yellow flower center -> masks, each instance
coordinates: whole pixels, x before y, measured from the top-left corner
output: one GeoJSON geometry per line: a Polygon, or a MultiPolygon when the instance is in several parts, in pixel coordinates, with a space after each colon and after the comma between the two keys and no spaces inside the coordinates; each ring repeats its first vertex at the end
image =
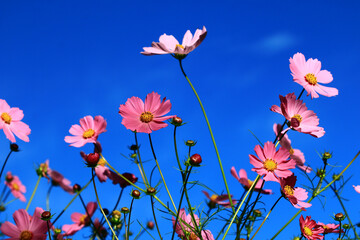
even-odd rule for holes
{"type": "Polygon", "coordinates": [[[210,200],[213,202],[215,202],[218,197],[219,196],[215,194],[211,196],[210,200]]]}
{"type": "Polygon", "coordinates": [[[83,133],[83,138],[87,139],[93,137],[95,133],[96,132],[92,129],[89,129],[83,133]]]}
{"type": "Polygon", "coordinates": [[[264,168],[269,171],[273,171],[277,168],[277,164],[274,160],[270,159],[266,159],[264,163],[264,168]]]}
{"type": "Polygon", "coordinates": [[[292,148],[291,147],[289,151],[290,155],[293,155],[294,153],[294,149],[292,148]]]}
{"type": "Polygon", "coordinates": [[[98,165],[105,166],[106,165],[106,161],[102,158],[100,158],[99,162],[98,160],[98,165]]]}
{"type": "Polygon", "coordinates": [[[12,119],[10,115],[7,113],[5,112],[1,114],[1,117],[2,119],[5,123],[10,124],[12,119]]]}
{"type": "Polygon", "coordinates": [[[303,228],[303,230],[305,235],[310,236],[314,235],[313,234],[311,230],[311,229],[306,226],[303,228]]]}
{"type": "Polygon", "coordinates": [[[143,123],[148,123],[152,121],[153,119],[153,114],[150,112],[143,112],[140,117],[140,121],[145,122],[143,123]]]}
{"type": "Polygon", "coordinates": [[[180,44],[178,44],[175,46],[183,49],[184,49],[184,46],[180,44]]]}
{"type": "Polygon", "coordinates": [[[248,179],[248,183],[250,187],[253,183],[253,181],[248,179]]]}
{"type": "Polygon", "coordinates": [[[294,191],[292,187],[288,185],[287,184],[284,188],[284,191],[286,195],[293,195],[294,193],[294,191]]]}
{"type": "Polygon", "coordinates": [[[308,83],[312,85],[316,85],[317,83],[317,79],[314,74],[310,73],[308,73],[305,77],[305,79],[308,83]]]}
{"type": "Polygon", "coordinates": [[[189,237],[189,240],[198,240],[198,238],[195,233],[191,233],[189,237]]]}
{"type": "Polygon", "coordinates": [[[86,225],[88,225],[90,222],[90,220],[88,216],[86,215],[82,215],[80,219],[80,223],[86,225]]]}
{"type": "Polygon", "coordinates": [[[296,114],[291,118],[294,118],[298,120],[298,122],[301,122],[302,121],[302,117],[298,114],[296,114]]]}
{"type": "Polygon", "coordinates": [[[25,230],[26,231],[22,231],[20,235],[20,240],[32,240],[33,236],[32,232],[25,230]]]}
{"type": "Polygon", "coordinates": [[[12,186],[14,190],[19,191],[20,189],[19,185],[16,183],[12,183],[12,186]]]}

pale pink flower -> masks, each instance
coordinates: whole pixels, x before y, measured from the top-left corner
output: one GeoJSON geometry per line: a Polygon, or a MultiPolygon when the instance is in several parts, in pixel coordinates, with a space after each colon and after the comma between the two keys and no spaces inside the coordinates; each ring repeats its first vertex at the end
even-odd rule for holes
{"type": "Polygon", "coordinates": [[[155,55],[170,54],[174,56],[174,57],[178,57],[182,58],[192,51],[201,44],[201,42],[205,39],[207,32],[206,28],[204,26],[202,30],[197,29],[193,37],[189,30],[186,32],[183,38],[182,44],[180,44],[176,38],[172,35],[168,35],[164,34],[159,37],[159,42],[153,42],[151,47],[144,47],[142,54],[145,55],[155,55]]]}
{"type": "Polygon", "coordinates": [[[105,119],[101,116],[95,116],[95,119],[91,116],[85,116],[84,118],[80,119],[80,125],[76,124],[71,127],[69,131],[70,135],[71,134],[75,136],[66,136],[64,140],[68,143],[71,143],[70,146],[78,147],[82,147],[83,146],[87,143],[96,143],[97,139],[99,135],[100,134],[106,131],[106,126],[107,124],[105,119]]]}
{"type": "MultiPolygon", "coordinates": [[[[321,226],[324,230],[324,234],[331,233],[339,233],[340,231],[340,230],[336,228],[339,228],[340,224],[332,224],[334,223],[325,224],[321,222],[316,223],[321,226]]],[[[342,233],[344,232],[342,228],[342,233]]]]}
{"type": "MultiPolygon", "coordinates": [[[[284,137],[283,135],[280,141],[280,145],[288,150],[290,154],[290,158],[296,161],[296,167],[306,172],[306,173],[310,173],[312,170],[310,167],[305,165],[305,158],[303,153],[298,149],[293,149],[291,145],[291,141],[288,137],[286,133],[285,133],[284,137]]],[[[274,123],[273,128],[274,132],[277,137],[280,130],[282,125],[280,124],[275,124],[274,123]]]]}
{"type": "Polygon", "coordinates": [[[312,206],[312,204],[306,202],[302,202],[304,201],[308,198],[308,194],[306,190],[302,188],[296,187],[295,189],[295,186],[297,178],[292,174],[291,176],[284,178],[280,178],[280,180],[281,190],[286,199],[296,208],[299,208],[304,211],[306,210],[304,209],[312,206]]]}
{"type": "Polygon", "coordinates": [[[357,193],[360,193],[360,185],[354,186],[356,185],[353,185],[354,189],[357,193]]]}
{"type": "Polygon", "coordinates": [[[37,206],[32,217],[28,214],[26,210],[22,209],[16,211],[13,215],[14,220],[16,225],[7,221],[0,226],[0,232],[5,235],[10,237],[9,240],[45,240],[47,237],[47,222],[42,220],[41,219],[41,214],[45,211],[37,206]]]}
{"type": "Polygon", "coordinates": [[[10,108],[10,107],[5,100],[1,99],[0,100],[0,129],[3,129],[4,133],[8,139],[12,142],[16,142],[15,137],[16,136],[22,140],[29,143],[29,139],[28,135],[32,132],[28,125],[22,122],[21,120],[22,120],[24,116],[23,111],[18,108],[10,108]]]}
{"type": "Polygon", "coordinates": [[[171,108],[170,100],[166,100],[166,97],[161,101],[159,93],[152,92],[147,95],[144,103],[141,99],[137,97],[133,97],[127,100],[127,101],[124,105],[120,105],[119,112],[123,118],[122,123],[126,128],[136,132],[149,133],[158,130],[167,126],[167,123],[163,122],[168,119],[175,117],[173,116],[162,116],[169,112],[171,108]]]}
{"type": "Polygon", "coordinates": [[[123,176],[124,177],[134,184],[138,181],[138,179],[134,174],[125,172],[126,173],[122,173],[123,177],[120,176],[116,173],[112,171],[109,171],[108,174],[109,174],[108,176],[112,181],[112,182],[114,185],[119,184],[121,188],[124,188],[131,185],[128,181],[124,180],[123,176]]]}
{"type": "MultiPolygon", "coordinates": [[[[231,173],[233,177],[239,181],[241,183],[245,190],[249,190],[253,182],[252,180],[248,179],[246,171],[244,169],[240,169],[239,174],[239,176],[237,173],[235,167],[232,167],[231,169],[231,173]]],[[[260,178],[254,188],[255,193],[256,192],[259,192],[263,183],[263,180],[261,179],[260,178]]],[[[272,190],[270,189],[263,189],[262,188],[261,193],[266,194],[272,194],[272,190]]]]}
{"type": "Polygon", "coordinates": [[[69,193],[72,194],[74,193],[73,187],[71,186],[71,182],[67,179],[60,173],[57,171],[50,169],[49,164],[49,160],[47,160],[47,166],[48,168],[47,172],[51,179],[54,186],[59,186],[64,190],[69,193]]]}
{"type": "Polygon", "coordinates": [[[289,176],[293,173],[289,169],[295,168],[296,163],[293,159],[288,160],[289,158],[289,153],[286,149],[282,147],[277,151],[276,150],[275,145],[269,141],[265,143],[264,148],[259,145],[255,146],[254,150],[256,151],[257,157],[253,155],[249,154],[250,163],[255,167],[251,170],[257,172],[259,175],[264,176],[264,181],[274,181],[279,182],[279,178],[289,176]]]}
{"type": "Polygon", "coordinates": [[[318,126],[319,120],[315,113],[312,111],[307,109],[306,104],[301,100],[297,100],[294,93],[289,93],[284,97],[280,95],[281,107],[277,106],[278,105],[273,105],[270,110],[278,113],[282,115],[289,121],[290,127],[283,130],[283,133],[290,129],[293,129],[299,132],[306,133],[318,138],[324,136],[325,132],[323,128],[318,126]]]}
{"type": "Polygon", "coordinates": [[[301,214],[300,220],[299,218],[300,225],[300,229],[303,235],[306,239],[311,240],[323,239],[325,237],[321,235],[324,231],[324,229],[313,220],[311,220],[311,216],[307,216],[305,220],[301,214]]]}
{"type": "Polygon", "coordinates": [[[6,178],[7,179],[11,179],[11,181],[5,181],[5,185],[8,186],[13,196],[23,202],[26,202],[26,197],[25,199],[24,193],[26,193],[26,188],[22,183],[18,177],[18,176],[11,175],[11,172],[8,172],[6,178]]]}
{"type": "Polygon", "coordinates": [[[74,234],[81,229],[86,226],[90,226],[91,218],[95,212],[97,208],[97,203],[95,202],[89,202],[86,207],[86,213],[78,213],[76,212],[71,214],[71,220],[75,223],[70,225],[69,224],[63,225],[62,229],[65,233],[64,232],[63,236],[70,236],[74,234]]]}
{"type": "MultiPolygon", "coordinates": [[[[205,195],[210,201],[209,200],[208,206],[211,208],[215,208],[217,204],[227,208],[230,208],[231,206],[229,199],[229,196],[226,194],[218,195],[214,194],[210,197],[209,193],[205,191],[202,191],[205,195]]],[[[234,206],[237,202],[236,200],[232,200],[234,206]]],[[[232,198],[233,198],[232,194],[231,197],[232,198]]]]}
{"type": "Polygon", "coordinates": [[[333,81],[333,76],[329,71],[325,70],[321,70],[321,62],[316,59],[309,58],[306,62],[304,55],[300,53],[296,53],[290,60],[290,68],[294,81],[304,87],[308,94],[307,95],[311,94],[311,98],[317,98],[319,97],[318,93],[325,96],[329,97],[338,95],[338,91],[336,88],[328,87],[318,84],[321,83],[327,84],[333,81]]]}

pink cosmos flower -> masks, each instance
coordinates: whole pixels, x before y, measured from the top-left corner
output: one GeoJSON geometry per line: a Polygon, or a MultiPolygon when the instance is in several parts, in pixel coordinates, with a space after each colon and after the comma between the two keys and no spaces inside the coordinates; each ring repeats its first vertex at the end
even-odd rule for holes
{"type": "Polygon", "coordinates": [[[293,80],[299,84],[304,87],[308,94],[307,95],[311,94],[311,98],[317,98],[319,97],[318,93],[325,96],[329,97],[338,95],[338,91],[336,88],[326,87],[318,83],[322,83],[326,84],[333,81],[333,76],[329,71],[325,70],[321,70],[321,62],[316,59],[309,58],[306,62],[304,55],[300,53],[296,53],[290,60],[290,69],[292,73],[293,80]]]}
{"type": "Polygon", "coordinates": [[[12,179],[9,181],[5,181],[5,185],[10,188],[12,195],[16,198],[23,202],[26,202],[26,197],[25,199],[24,193],[26,193],[26,188],[19,179],[18,176],[15,176],[10,173],[12,172],[7,172],[6,179],[12,179]]]}
{"type": "Polygon", "coordinates": [[[281,190],[286,199],[288,199],[291,204],[296,208],[301,208],[301,210],[306,211],[305,209],[313,205],[304,201],[308,198],[308,194],[305,189],[297,187],[295,189],[294,187],[296,183],[297,177],[292,174],[291,176],[284,178],[280,178],[280,180],[281,190]]]}
{"type": "Polygon", "coordinates": [[[7,221],[0,226],[0,232],[9,237],[11,237],[6,239],[15,240],[45,240],[47,237],[47,222],[40,219],[41,215],[44,210],[38,207],[37,207],[32,217],[23,209],[17,210],[13,215],[14,220],[16,225],[13,224],[7,221]]]}
{"type": "Polygon", "coordinates": [[[203,30],[197,29],[193,37],[189,30],[186,32],[183,38],[182,44],[179,43],[174,36],[165,34],[161,35],[158,42],[153,42],[151,47],[144,47],[144,52],[141,52],[141,54],[150,56],[151,55],[173,54],[173,56],[182,58],[192,51],[201,44],[201,42],[206,38],[207,31],[204,25],[203,30]]]}
{"type": "Polygon", "coordinates": [[[97,203],[95,202],[89,202],[86,207],[86,212],[85,214],[76,212],[71,214],[71,219],[74,223],[75,224],[67,225],[69,224],[63,225],[62,229],[65,233],[64,232],[63,236],[69,236],[73,235],[78,231],[84,227],[90,225],[91,220],[90,220],[97,208],[97,203]]]}
{"type": "Polygon", "coordinates": [[[313,111],[307,109],[306,104],[301,100],[297,100],[294,93],[289,93],[284,97],[280,95],[281,107],[277,106],[278,105],[273,105],[270,110],[278,113],[282,115],[289,121],[290,127],[284,130],[283,129],[283,133],[290,129],[290,128],[295,130],[299,132],[306,133],[318,138],[323,136],[326,133],[322,127],[318,127],[319,121],[318,117],[316,115],[313,111]]]}
{"type": "Polygon", "coordinates": [[[25,142],[29,142],[29,138],[28,136],[31,132],[31,130],[28,125],[22,122],[21,120],[22,120],[24,116],[23,111],[18,108],[10,108],[10,107],[5,100],[0,99],[0,129],[3,129],[4,133],[8,139],[12,142],[16,142],[14,134],[19,138],[25,142]]]}
{"type": "Polygon", "coordinates": [[[305,220],[304,219],[302,215],[301,216],[299,220],[300,222],[300,229],[303,235],[306,239],[311,240],[323,239],[325,237],[319,234],[321,234],[325,231],[324,230],[319,224],[318,226],[314,220],[311,220],[311,216],[307,216],[305,220]]]}
{"type": "MultiPolygon", "coordinates": [[[[210,201],[209,200],[208,206],[211,208],[215,208],[217,203],[217,205],[219,205],[224,206],[222,207],[230,208],[231,206],[229,199],[229,197],[227,194],[217,195],[215,194],[210,197],[209,193],[205,191],[202,191],[205,195],[210,201]]],[[[234,206],[237,202],[236,200],[232,200],[234,206]]],[[[232,194],[231,197],[232,198],[233,198],[232,194]]]]}
{"type": "Polygon", "coordinates": [[[355,186],[354,184],[353,186],[354,188],[357,193],[360,193],[360,185],[355,186]]]}
{"type": "MultiPolygon", "coordinates": [[[[124,188],[130,185],[129,183],[120,176],[114,172],[113,171],[109,171],[108,173],[108,177],[111,179],[113,184],[119,184],[121,188],[124,188]]],[[[135,184],[136,183],[138,179],[134,174],[130,173],[123,173],[122,175],[131,182],[135,184]]]]}
{"type": "Polygon", "coordinates": [[[152,92],[147,95],[145,101],[145,105],[141,99],[137,97],[133,97],[128,99],[125,105],[120,105],[119,112],[123,118],[122,123],[127,129],[134,131],[145,133],[150,133],[154,131],[158,130],[167,126],[167,123],[163,122],[168,119],[175,117],[173,116],[162,116],[169,112],[171,108],[170,100],[165,101],[165,97],[161,102],[159,93],[152,92]]]}
{"type": "MultiPolygon", "coordinates": [[[[110,173],[110,171],[108,167],[106,166],[106,162],[101,156],[98,162],[98,163],[94,169],[95,171],[95,173],[98,178],[100,182],[105,182],[107,179],[110,173]]],[[[87,156],[84,152],[80,152],[81,155],[84,160],[86,161],[87,156]]]]}
{"type": "MultiPolygon", "coordinates": [[[[233,177],[239,181],[241,183],[245,190],[249,190],[249,189],[253,183],[253,181],[248,179],[246,171],[244,169],[240,169],[239,174],[239,176],[237,173],[235,167],[232,167],[231,169],[231,173],[233,177]]],[[[261,188],[263,181],[262,179],[259,179],[254,189],[255,192],[259,192],[261,188]]],[[[266,194],[272,194],[272,190],[270,189],[263,189],[262,188],[261,193],[266,194]]]]}
{"type": "Polygon", "coordinates": [[[260,145],[256,145],[254,149],[258,157],[249,154],[250,162],[254,167],[252,170],[258,173],[259,175],[264,176],[264,181],[274,181],[279,182],[279,178],[284,177],[288,177],[293,173],[288,169],[295,169],[296,162],[292,159],[288,160],[289,158],[289,152],[281,146],[277,152],[275,146],[272,142],[268,141],[265,144],[263,149],[260,145]]]}
{"type": "Polygon", "coordinates": [[[64,140],[68,143],[71,143],[70,146],[78,147],[82,147],[83,146],[87,143],[96,143],[97,139],[99,135],[100,134],[106,131],[106,128],[107,124],[105,119],[101,116],[95,116],[95,119],[91,116],[85,116],[84,118],[80,119],[80,125],[76,124],[71,127],[69,131],[70,135],[71,134],[75,136],[66,136],[64,140]]]}
{"type": "Polygon", "coordinates": [[[54,186],[59,186],[65,191],[71,194],[75,193],[74,192],[72,185],[71,187],[71,182],[67,179],[60,173],[57,171],[50,169],[49,164],[49,160],[47,160],[48,167],[47,172],[51,179],[54,186]]]}
{"type": "MultiPolygon", "coordinates": [[[[178,222],[175,228],[175,231],[182,240],[184,237],[188,237],[184,239],[199,240],[201,239],[199,238],[198,238],[194,232],[195,227],[194,223],[190,214],[186,215],[186,213],[184,209],[180,209],[179,212],[179,217],[178,222]]],[[[201,233],[203,240],[214,240],[214,238],[210,230],[202,230],[201,233]]],[[[200,222],[199,217],[195,214],[194,213],[194,218],[198,226],[199,226],[200,222]]],[[[176,219],[172,216],[172,221],[174,227],[176,219]]]]}
{"type": "MultiPolygon", "coordinates": [[[[280,141],[280,145],[288,150],[290,154],[290,158],[296,161],[296,167],[306,172],[306,173],[310,173],[312,170],[309,166],[303,165],[305,164],[305,160],[304,155],[299,149],[293,149],[291,145],[291,141],[288,137],[286,133],[281,139],[280,141]]],[[[277,137],[280,130],[282,125],[280,124],[275,124],[274,123],[273,128],[274,132],[277,137]]]]}
{"type": "MultiPolygon", "coordinates": [[[[331,233],[339,233],[340,231],[340,230],[336,228],[339,228],[340,224],[334,224],[328,223],[330,224],[326,224],[319,222],[316,224],[319,225],[324,229],[324,234],[331,233]]],[[[342,230],[341,232],[343,233],[344,231],[342,230]]]]}

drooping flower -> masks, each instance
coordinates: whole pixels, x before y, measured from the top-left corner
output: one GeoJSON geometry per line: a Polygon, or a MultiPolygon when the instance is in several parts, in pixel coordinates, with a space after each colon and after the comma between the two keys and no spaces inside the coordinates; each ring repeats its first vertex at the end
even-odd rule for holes
{"type": "MultiPolygon", "coordinates": [[[[110,173],[110,171],[108,167],[106,165],[106,160],[105,162],[104,158],[100,157],[98,161],[96,166],[94,167],[95,173],[98,178],[100,182],[105,182],[107,179],[110,173]]],[[[98,153],[88,154],[88,155],[81,151],[80,153],[82,157],[86,162],[90,156],[98,153]]]]}
{"type": "MultiPolygon", "coordinates": [[[[233,177],[239,181],[241,183],[245,190],[249,190],[253,182],[252,180],[248,179],[246,171],[244,169],[240,169],[239,174],[239,176],[237,173],[235,167],[232,167],[231,169],[231,173],[233,177]]],[[[263,180],[261,179],[260,178],[254,188],[255,193],[256,192],[259,192],[263,183],[263,180]]],[[[263,189],[262,188],[261,193],[266,194],[272,194],[272,190],[270,189],[263,189]]]]}
{"type": "Polygon", "coordinates": [[[63,225],[62,230],[66,233],[62,234],[65,236],[69,236],[73,235],[84,227],[89,226],[91,222],[91,218],[95,212],[97,208],[97,203],[95,202],[89,202],[86,207],[86,212],[85,214],[76,212],[71,214],[71,219],[74,223],[75,224],[67,225],[69,224],[63,225]]]}
{"type": "Polygon", "coordinates": [[[326,84],[333,81],[333,76],[329,71],[325,70],[321,70],[321,62],[316,59],[309,58],[306,62],[304,55],[300,53],[296,53],[293,57],[289,59],[290,63],[290,69],[292,73],[293,80],[299,84],[304,87],[308,94],[307,95],[311,94],[311,98],[318,98],[320,94],[329,97],[338,95],[338,89],[321,85],[318,83],[322,83],[326,84]]]}
{"type": "Polygon", "coordinates": [[[26,193],[26,187],[23,185],[18,176],[12,175],[11,172],[7,172],[6,179],[10,179],[6,181],[5,180],[5,185],[9,188],[13,196],[23,202],[26,202],[26,197],[25,199],[24,193],[26,193]]]}
{"type": "Polygon", "coordinates": [[[289,158],[289,152],[281,146],[277,152],[275,146],[272,142],[269,141],[265,143],[264,148],[259,145],[255,146],[254,150],[257,155],[257,157],[253,155],[249,154],[250,163],[255,167],[251,170],[257,172],[259,175],[264,176],[264,181],[274,181],[279,182],[279,178],[284,177],[288,177],[293,173],[288,169],[295,169],[296,162],[292,159],[288,160],[289,158]]]}
{"type": "Polygon", "coordinates": [[[311,216],[307,216],[305,220],[301,214],[300,220],[299,218],[300,225],[300,229],[303,235],[306,239],[311,240],[323,239],[325,237],[321,235],[324,231],[324,229],[313,220],[311,220],[311,216]]]}
{"type": "Polygon", "coordinates": [[[71,182],[62,175],[62,174],[57,171],[50,169],[49,164],[49,160],[47,160],[48,167],[47,172],[50,177],[51,181],[54,186],[59,186],[65,191],[71,194],[75,193],[74,192],[72,185],[71,187],[71,182]]]}
{"type": "Polygon", "coordinates": [[[47,237],[47,222],[42,220],[41,219],[41,215],[44,210],[38,207],[37,207],[32,217],[28,214],[26,210],[22,209],[15,211],[13,215],[14,220],[16,225],[7,221],[0,226],[0,232],[5,235],[11,237],[7,239],[16,240],[45,240],[47,237]]]}
{"type": "Polygon", "coordinates": [[[40,164],[38,169],[36,169],[37,174],[40,176],[44,177],[48,179],[49,182],[50,180],[50,179],[48,175],[49,164],[49,160],[44,161],[46,162],[40,164]]]}
{"type": "Polygon", "coordinates": [[[159,93],[152,92],[147,95],[144,103],[140,98],[136,97],[130,97],[124,105],[120,105],[119,112],[123,118],[122,123],[126,128],[136,132],[149,133],[158,130],[167,126],[169,124],[162,122],[175,116],[162,116],[169,112],[171,108],[170,100],[166,100],[166,97],[161,101],[159,93]]]}
{"type": "MultiPolygon", "coordinates": [[[[340,224],[332,224],[334,223],[325,224],[321,222],[318,222],[317,225],[320,225],[324,230],[324,234],[331,233],[338,233],[341,231],[337,228],[339,228],[340,224]]],[[[344,232],[343,229],[342,232],[344,232]]]]}
{"type": "MultiPolygon", "coordinates": [[[[229,199],[229,197],[227,194],[217,195],[215,194],[210,197],[209,193],[205,191],[202,191],[205,195],[210,201],[208,202],[208,206],[211,208],[215,208],[217,204],[227,208],[230,208],[231,206],[229,199]]],[[[234,206],[237,202],[237,201],[232,199],[233,204],[234,206]]],[[[232,194],[231,197],[232,198],[233,198],[232,194]]]]}
{"type": "Polygon", "coordinates": [[[305,211],[305,209],[313,205],[304,201],[308,198],[308,194],[305,189],[297,187],[295,189],[295,186],[297,178],[296,178],[293,173],[291,176],[284,178],[280,178],[281,192],[282,190],[283,195],[295,208],[299,208],[305,211]]]}
{"type": "MultiPolygon", "coordinates": [[[[190,214],[186,215],[186,213],[184,209],[180,209],[179,212],[179,217],[177,225],[175,227],[175,231],[181,239],[201,240],[200,239],[194,232],[195,228],[195,224],[190,214]]],[[[214,238],[210,230],[202,230],[201,233],[203,240],[214,240],[214,238]]],[[[195,214],[194,213],[194,218],[196,222],[197,226],[201,225],[200,224],[200,221],[197,215],[195,214]]],[[[172,217],[173,228],[174,227],[176,219],[172,217]]]]}
{"type": "Polygon", "coordinates": [[[4,133],[8,139],[12,142],[16,142],[15,137],[16,136],[22,140],[29,143],[29,139],[28,135],[32,132],[28,125],[22,122],[21,120],[22,120],[24,116],[23,111],[18,108],[10,108],[10,107],[5,100],[1,99],[0,100],[0,129],[3,129],[4,133]]]}
{"type": "Polygon", "coordinates": [[[151,55],[155,55],[170,54],[177,58],[183,58],[201,44],[201,42],[206,38],[207,31],[204,25],[203,30],[197,29],[193,37],[189,30],[186,32],[183,38],[182,44],[180,44],[176,38],[172,35],[168,35],[164,34],[159,37],[159,42],[153,42],[151,47],[144,47],[143,50],[144,50],[141,54],[150,56],[151,55]]]}
{"type": "Polygon", "coordinates": [[[106,229],[100,222],[98,218],[97,217],[94,221],[93,233],[94,235],[98,235],[101,239],[106,239],[106,237],[108,234],[107,230],[106,229]]]}
{"type": "Polygon", "coordinates": [[[306,133],[318,138],[324,136],[325,132],[323,128],[318,126],[319,120],[315,113],[311,110],[308,110],[305,103],[301,100],[297,100],[294,93],[289,93],[284,97],[280,95],[281,107],[277,106],[278,105],[273,105],[270,110],[278,113],[284,116],[289,122],[289,127],[283,130],[283,133],[290,129],[293,129],[299,132],[306,133]]]}
{"type": "MultiPolygon", "coordinates": [[[[128,181],[124,180],[123,177],[120,176],[116,173],[112,171],[109,171],[108,174],[109,174],[108,176],[112,181],[113,184],[119,184],[121,188],[124,188],[131,185],[128,181]]],[[[125,172],[127,173],[125,173],[122,174],[124,177],[134,184],[136,183],[138,179],[134,174],[125,172]]]]}
{"type": "Polygon", "coordinates": [[[107,124],[105,119],[101,116],[95,116],[95,119],[91,116],[85,116],[84,118],[80,119],[80,125],[76,124],[71,127],[69,131],[70,135],[71,134],[75,136],[66,136],[64,140],[68,143],[71,143],[70,146],[78,147],[82,147],[83,146],[87,143],[96,143],[97,139],[99,135],[100,134],[106,131],[106,126],[107,124]]]}
{"type": "MultiPolygon", "coordinates": [[[[288,150],[290,154],[290,158],[296,161],[296,167],[306,172],[306,173],[310,173],[312,170],[310,167],[305,165],[305,158],[303,153],[298,149],[296,149],[292,148],[291,141],[288,137],[286,133],[285,133],[284,137],[283,135],[280,141],[280,145],[288,150]]],[[[279,139],[278,133],[279,133],[282,126],[281,124],[274,124],[273,127],[275,134],[278,138],[279,139]]]]}
{"type": "Polygon", "coordinates": [[[357,193],[360,193],[360,185],[354,186],[356,185],[353,185],[354,189],[357,193]]]}

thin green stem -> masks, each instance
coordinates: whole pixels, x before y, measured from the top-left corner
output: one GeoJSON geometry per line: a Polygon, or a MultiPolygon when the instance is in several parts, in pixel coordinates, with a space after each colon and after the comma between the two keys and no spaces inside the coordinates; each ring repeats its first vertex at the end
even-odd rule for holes
{"type": "Polygon", "coordinates": [[[158,225],[156,216],[154,208],[154,205],[153,196],[149,196],[151,197],[151,201],[152,211],[155,223],[155,224],[158,234],[161,240],[162,239],[163,239],[161,235],[160,230],[158,225]]]}
{"type": "Polygon", "coordinates": [[[141,158],[140,152],[139,147],[140,149],[138,142],[137,136],[137,132],[136,131],[134,132],[135,136],[135,141],[137,148],[137,153],[140,165],[140,166],[142,170],[143,176],[144,174],[145,181],[144,183],[147,188],[151,186],[150,185],[145,172],[141,158]]]}
{"type": "MultiPolygon", "coordinates": [[[[124,213],[124,218],[125,232],[125,240],[128,240],[127,223],[126,220],[126,213],[124,213]]],[[[114,237],[114,234],[113,235],[114,237]]]]}
{"type": "Polygon", "coordinates": [[[2,175],[2,174],[4,170],[6,164],[10,156],[13,151],[11,150],[7,156],[2,167],[0,174],[0,180],[2,175]]]}
{"type": "Polygon", "coordinates": [[[200,98],[197,92],[189,79],[186,74],[183,68],[181,59],[179,61],[181,70],[184,76],[188,82],[194,93],[199,103],[206,121],[212,140],[217,157],[218,161],[221,171],[224,183],[226,188],[227,194],[229,198],[230,204],[233,212],[235,212],[235,210],[231,196],[229,188],[227,182],[225,174],[220,156],[216,143],[211,127],[210,123],[208,119],[207,115],[200,98]]]}
{"type": "Polygon", "coordinates": [[[48,232],[49,240],[51,240],[51,235],[49,223],[49,219],[47,222],[47,228],[48,232]]]}
{"type": "Polygon", "coordinates": [[[130,207],[128,221],[128,225],[127,232],[130,233],[130,226],[131,220],[130,222],[131,218],[131,215],[133,204],[135,198],[132,198],[131,204],[130,207]]]}
{"type": "Polygon", "coordinates": [[[175,125],[174,130],[174,135],[173,133],[174,141],[174,146],[175,150],[176,158],[180,172],[181,172],[182,179],[184,182],[185,178],[184,180],[184,175],[181,164],[179,159],[177,147],[176,134],[177,125],[176,127],[175,125]]]}
{"type": "Polygon", "coordinates": [[[53,185],[54,184],[51,184],[48,190],[46,197],[46,207],[49,212],[50,206],[50,195],[53,185]]]}
{"type": "Polygon", "coordinates": [[[40,180],[42,176],[40,175],[38,178],[38,179],[32,194],[28,202],[25,210],[27,211],[30,205],[37,190],[40,180]]]}

